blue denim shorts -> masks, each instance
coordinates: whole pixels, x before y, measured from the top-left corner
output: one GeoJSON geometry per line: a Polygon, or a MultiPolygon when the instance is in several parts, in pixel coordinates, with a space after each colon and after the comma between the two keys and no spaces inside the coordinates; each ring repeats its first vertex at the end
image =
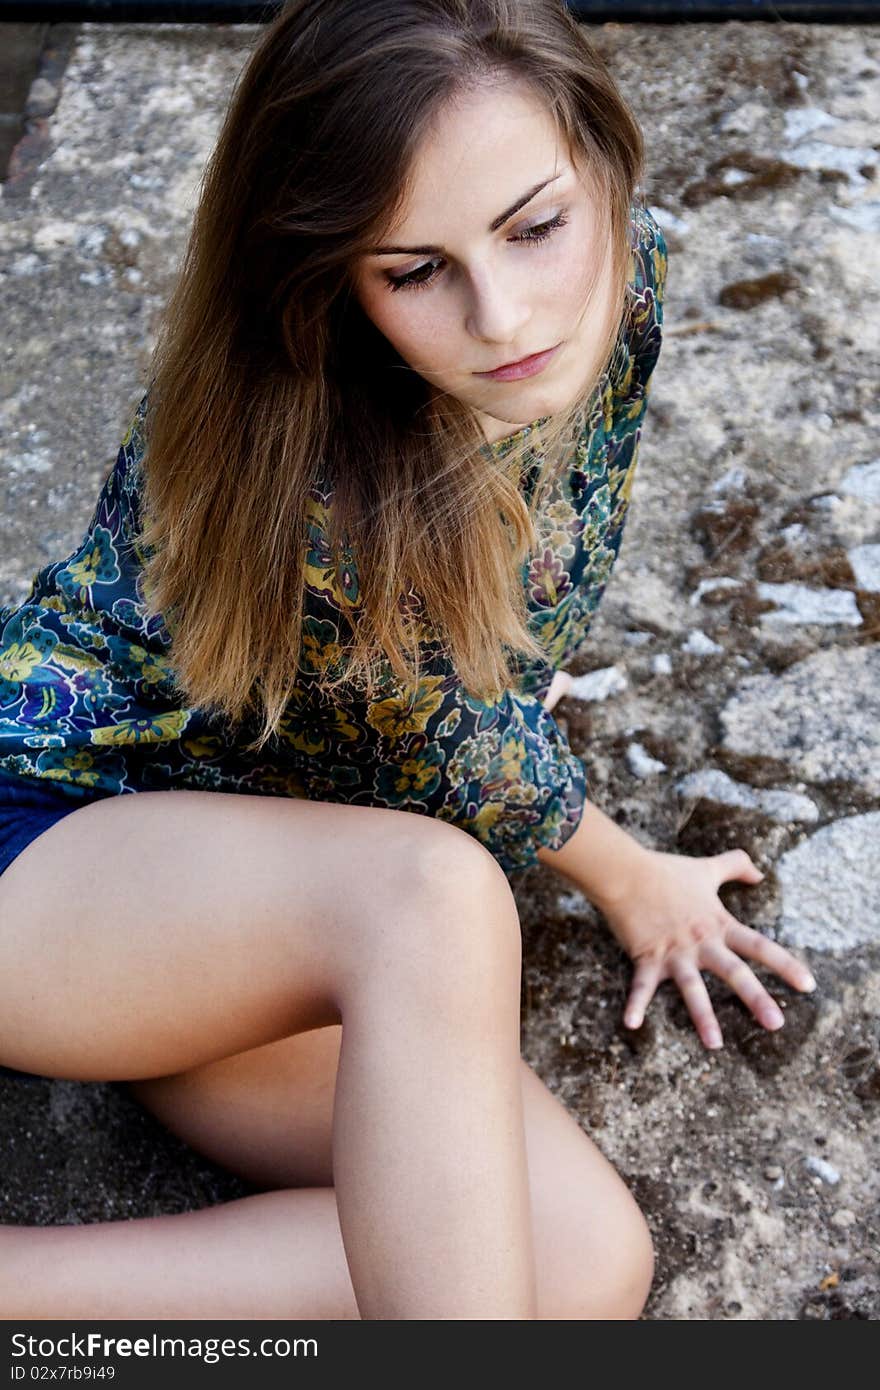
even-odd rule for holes
{"type": "Polygon", "coordinates": [[[0,875],[29,843],[50,826],[77,808],[90,798],[79,799],[47,780],[43,783],[35,779],[17,777],[0,770],[0,875]]]}
{"type": "MultiPolygon", "coordinates": [[[[20,778],[0,770],[0,874],[38,835],[91,798],[76,798],[48,781],[42,784],[35,779],[20,778]]],[[[43,1081],[41,1076],[0,1066],[0,1077],[5,1076],[16,1080],[43,1081]]]]}

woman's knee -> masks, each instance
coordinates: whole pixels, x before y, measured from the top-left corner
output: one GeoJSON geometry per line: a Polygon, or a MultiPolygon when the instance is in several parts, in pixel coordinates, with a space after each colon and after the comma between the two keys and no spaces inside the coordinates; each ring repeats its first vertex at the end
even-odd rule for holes
{"type": "Polygon", "coordinates": [[[610,1269],[608,1311],[604,1317],[635,1320],[641,1316],[650,1293],[654,1275],[655,1261],[652,1237],[644,1216],[633,1199],[621,1235],[619,1256],[610,1269]]]}
{"type": "Polygon", "coordinates": [[[652,1284],[653,1252],[650,1234],[642,1213],[623,1180],[575,1118],[523,1060],[523,1088],[539,1279],[540,1317],[554,1319],[630,1319],[639,1317],[652,1284]]]}
{"type": "Polygon", "coordinates": [[[507,877],[494,856],[474,835],[448,822],[425,817],[426,828],[430,828],[422,846],[419,861],[420,872],[427,885],[442,895],[451,896],[460,894],[466,902],[473,902],[473,893],[478,893],[482,901],[500,909],[504,919],[509,921],[510,913],[506,910],[513,906],[513,897],[507,877]]]}
{"type": "Polygon", "coordinates": [[[543,1316],[569,1320],[636,1320],[641,1316],[649,1295],[654,1275],[654,1250],[650,1232],[642,1212],[628,1193],[624,1192],[614,1202],[612,1238],[603,1241],[600,1252],[596,1244],[595,1210],[582,1225],[582,1256],[568,1272],[560,1271],[559,1285],[569,1291],[557,1301],[562,1305],[551,1309],[543,1316]]]}
{"type": "Polygon", "coordinates": [[[366,951],[372,964],[395,969],[416,988],[465,1003],[469,997],[488,998],[489,984],[518,991],[521,966],[521,930],[514,896],[503,870],[487,849],[472,835],[443,821],[404,813],[414,821],[398,865],[398,873],[391,896],[374,897],[366,916],[366,951]]]}

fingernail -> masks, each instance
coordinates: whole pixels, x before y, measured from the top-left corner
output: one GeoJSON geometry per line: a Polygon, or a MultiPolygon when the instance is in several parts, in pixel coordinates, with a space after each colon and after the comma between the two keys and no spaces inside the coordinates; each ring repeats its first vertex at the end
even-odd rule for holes
{"type": "Polygon", "coordinates": [[[817,983],[814,977],[809,974],[805,974],[802,978],[803,982],[801,987],[804,992],[813,992],[817,987],[817,983]]]}
{"type": "Polygon", "coordinates": [[[765,1017],[765,1023],[767,1027],[774,1030],[780,1028],[784,1025],[784,1014],[777,1008],[767,1010],[765,1017]]]}
{"type": "Polygon", "coordinates": [[[624,1020],[625,1026],[629,1028],[637,1028],[639,1025],[639,1021],[637,1015],[625,1015],[624,1020]]]}
{"type": "Polygon", "coordinates": [[[723,1045],[720,1031],[714,1030],[710,1030],[706,1036],[706,1044],[711,1049],[719,1049],[723,1045]]]}

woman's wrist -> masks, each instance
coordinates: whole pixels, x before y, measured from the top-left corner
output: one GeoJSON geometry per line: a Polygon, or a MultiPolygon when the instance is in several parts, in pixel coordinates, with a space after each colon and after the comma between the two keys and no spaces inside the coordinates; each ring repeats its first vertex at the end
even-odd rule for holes
{"type": "Polygon", "coordinates": [[[554,851],[542,846],[537,855],[539,861],[549,865],[574,883],[600,911],[615,907],[632,891],[633,880],[643,874],[652,853],[619,826],[595,805],[587,802],[577,828],[560,849],[554,851]]]}

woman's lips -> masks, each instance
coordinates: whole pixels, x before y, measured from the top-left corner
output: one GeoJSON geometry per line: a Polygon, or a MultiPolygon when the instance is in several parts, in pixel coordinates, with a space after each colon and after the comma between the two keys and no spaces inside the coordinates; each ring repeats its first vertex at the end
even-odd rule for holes
{"type": "Polygon", "coordinates": [[[535,375],[544,369],[559,348],[560,343],[551,348],[525,358],[515,363],[505,365],[489,372],[478,372],[473,374],[478,376],[498,380],[515,380],[535,375]]]}

